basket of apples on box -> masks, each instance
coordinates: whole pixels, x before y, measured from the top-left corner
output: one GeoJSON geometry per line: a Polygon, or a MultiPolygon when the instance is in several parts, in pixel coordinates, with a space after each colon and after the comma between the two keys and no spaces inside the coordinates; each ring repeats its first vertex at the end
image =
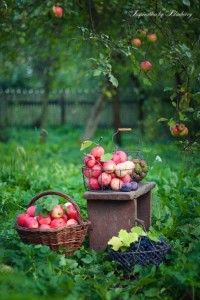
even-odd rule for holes
{"type": "Polygon", "coordinates": [[[73,199],[64,193],[55,191],[46,191],[37,195],[31,200],[25,213],[20,213],[17,217],[15,227],[19,236],[24,243],[31,244],[41,244],[49,246],[52,250],[57,252],[60,250],[67,256],[72,255],[74,251],[78,249],[83,242],[89,226],[90,222],[82,218],[79,207],[73,199]],[[50,195],[55,195],[61,197],[66,202],[61,204],[58,199],[42,199],[41,203],[34,203],[41,198],[50,195]]]}
{"type": "MultiPolygon", "coordinates": [[[[148,169],[146,162],[138,157],[135,156],[135,151],[127,150],[129,151],[116,149],[113,153],[105,153],[104,147],[97,145],[91,149],[90,153],[85,154],[83,161],[84,161],[84,165],[82,168],[83,179],[85,188],[91,191],[116,191],[127,192],[134,191],[138,189],[138,182],[142,180],[146,176],[148,169]]],[[[90,141],[84,141],[81,147],[81,151],[94,143],[90,141]]],[[[132,129],[126,128],[118,129],[118,131],[129,131],[132,129]]]]}

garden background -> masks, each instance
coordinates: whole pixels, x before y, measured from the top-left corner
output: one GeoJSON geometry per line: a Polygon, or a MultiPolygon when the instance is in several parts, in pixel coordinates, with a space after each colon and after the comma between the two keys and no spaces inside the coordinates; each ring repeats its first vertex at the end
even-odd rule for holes
{"type": "Polygon", "coordinates": [[[97,299],[165,299],[200,299],[200,270],[199,245],[200,225],[199,123],[200,118],[199,67],[199,1],[195,0],[169,1],[81,0],[56,1],[0,0],[0,46],[1,50],[0,87],[0,210],[1,229],[0,234],[0,295],[2,299],[97,299]],[[58,190],[70,195],[79,205],[84,218],[87,218],[86,202],[83,198],[84,188],[81,170],[85,151],[79,151],[83,140],[91,140],[97,143],[102,136],[101,144],[109,152],[113,151],[112,135],[121,127],[132,127],[133,134],[124,133],[117,136],[116,143],[121,148],[129,147],[142,149],[143,155],[149,166],[149,172],[143,181],[156,181],[156,186],[153,191],[152,227],[164,236],[171,246],[171,251],[167,256],[167,261],[156,269],[154,265],[145,269],[137,265],[130,274],[125,272],[109,258],[107,251],[100,253],[89,249],[87,237],[80,249],[72,256],[68,258],[50,251],[48,247],[22,244],[14,227],[17,214],[25,210],[33,196],[42,191],[49,190],[58,190]],[[171,128],[182,122],[188,129],[188,136],[173,136],[171,128]],[[153,67],[148,71],[141,70],[141,61],[149,61],[153,67]],[[52,6],[61,6],[62,16],[55,16],[52,6]],[[156,42],[151,42],[143,35],[155,33],[157,37],[156,42]],[[140,48],[134,44],[133,38],[140,38],[142,42],[140,48]]]}

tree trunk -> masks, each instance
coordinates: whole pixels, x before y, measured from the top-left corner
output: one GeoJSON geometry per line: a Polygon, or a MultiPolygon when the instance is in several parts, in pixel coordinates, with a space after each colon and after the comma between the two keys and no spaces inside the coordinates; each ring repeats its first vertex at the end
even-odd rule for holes
{"type": "Polygon", "coordinates": [[[81,137],[81,139],[82,141],[91,139],[93,136],[96,130],[98,125],[103,111],[106,105],[107,99],[103,94],[101,94],[95,103],[90,114],[84,131],[81,137]]]}

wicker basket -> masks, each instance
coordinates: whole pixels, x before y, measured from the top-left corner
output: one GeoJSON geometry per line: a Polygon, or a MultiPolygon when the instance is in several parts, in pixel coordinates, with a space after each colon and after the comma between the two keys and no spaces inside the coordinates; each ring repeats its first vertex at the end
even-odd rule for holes
{"type": "Polygon", "coordinates": [[[31,201],[28,206],[32,206],[36,201],[44,196],[51,195],[56,195],[64,198],[73,204],[78,213],[78,225],[67,226],[60,228],[43,229],[22,227],[16,224],[15,227],[17,231],[19,236],[24,243],[31,244],[40,244],[49,246],[52,250],[58,252],[59,248],[64,248],[63,253],[67,256],[73,255],[73,252],[79,248],[83,242],[89,226],[90,226],[91,222],[87,220],[85,221],[82,219],[80,211],[78,206],[71,197],[61,192],[53,191],[45,191],[35,196],[31,201]]]}
{"type": "Polygon", "coordinates": [[[150,251],[142,251],[140,248],[135,251],[127,250],[126,252],[116,251],[109,249],[109,254],[112,259],[121,265],[122,268],[128,272],[131,272],[136,264],[138,264],[144,267],[146,267],[150,265],[155,265],[158,267],[163,261],[167,252],[170,250],[170,245],[163,240],[155,245],[152,243],[153,249],[150,251]]]}

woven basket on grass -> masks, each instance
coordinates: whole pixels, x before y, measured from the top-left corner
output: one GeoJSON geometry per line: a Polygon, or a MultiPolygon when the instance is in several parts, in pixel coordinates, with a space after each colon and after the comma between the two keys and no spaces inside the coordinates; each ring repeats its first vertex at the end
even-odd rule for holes
{"type": "Polygon", "coordinates": [[[83,242],[89,226],[91,223],[87,220],[83,220],[78,206],[71,197],[61,192],[53,191],[45,191],[35,196],[31,201],[28,206],[29,207],[35,204],[36,201],[44,196],[51,195],[56,195],[66,199],[74,206],[78,213],[78,219],[77,217],[78,224],[76,225],[67,226],[60,228],[43,229],[35,228],[30,228],[22,227],[16,224],[15,228],[16,228],[19,236],[24,243],[31,244],[40,244],[49,246],[53,251],[57,251],[61,248],[66,256],[69,256],[73,254],[73,252],[79,248],[83,242]]]}

